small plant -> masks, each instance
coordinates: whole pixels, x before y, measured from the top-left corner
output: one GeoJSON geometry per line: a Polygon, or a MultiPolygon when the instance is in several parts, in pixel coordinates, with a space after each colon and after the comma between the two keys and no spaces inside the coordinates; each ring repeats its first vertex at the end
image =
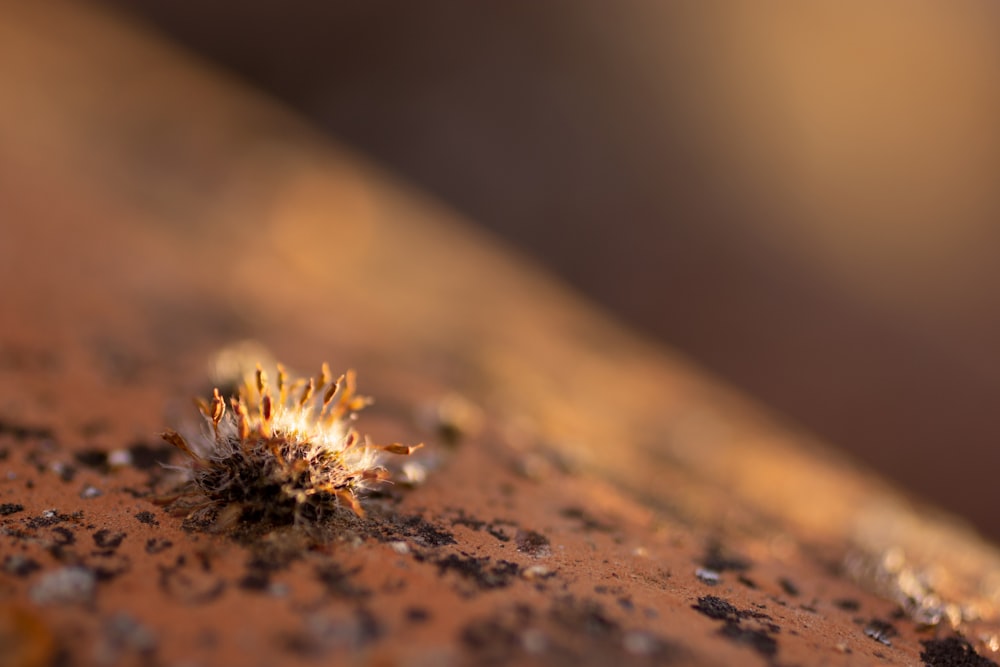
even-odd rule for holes
{"type": "Polygon", "coordinates": [[[356,394],[355,372],[349,371],[333,382],[326,363],[317,377],[289,382],[285,369],[279,364],[275,396],[260,365],[227,403],[216,387],[210,400],[196,401],[208,425],[201,437],[190,441],[171,429],[161,436],[187,456],[191,481],[170,499],[176,508],[193,514],[214,510],[217,527],[224,528],[246,517],[282,523],[314,521],[338,507],[347,507],[360,517],[363,513],[358,494],[388,479],[388,471],[377,463],[381,451],[404,456],[421,447],[398,444],[376,445],[360,437],[350,425],[358,411],[371,403],[371,399],[356,394]]]}

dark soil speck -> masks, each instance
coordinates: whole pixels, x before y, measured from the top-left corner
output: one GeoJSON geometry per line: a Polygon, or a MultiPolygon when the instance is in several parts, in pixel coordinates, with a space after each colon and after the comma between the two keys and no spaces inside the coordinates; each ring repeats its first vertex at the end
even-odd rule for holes
{"type": "Polygon", "coordinates": [[[89,450],[79,451],[73,454],[75,461],[83,466],[105,472],[109,471],[108,459],[108,455],[105,451],[94,449],[87,449],[89,450]]]}
{"type": "Polygon", "coordinates": [[[19,555],[6,555],[3,561],[3,570],[18,577],[25,577],[42,568],[38,562],[31,558],[19,555]]]}
{"type": "Polygon", "coordinates": [[[737,623],[727,622],[720,631],[721,635],[731,640],[741,644],[747,644],[759,653],[766,656],[772,656],[776,654],[777,650],[777,641],[764,630],[746,628],[737,623]]]}
{"type": "Polygon", "coordinates": [[[112,532],[107,529],[100,529],[93,534],[93,539],[97,547],[104,549],[115,549],[120,545],[126,536],[124,532],[112,532]]]}
{"type": "Polygon", "coordinates": [[[71,515],[61,513],[55,510],[47,510],[40,515],[29,519],[25,522],[28,528],[34,529],[56,525],[65,522],[81,518],[83,512],[78,512],[71,515]]]}
{"type": "Polygon", "coordinates": [[[737,621],[742,617],[740,611],[732,604],[722,599],[715,596],[705,596],[698,599],[698,603],[691,607],[708,617],[717,620],[728,620],[737,621]]]}
{"type": "Polygon", "coordinates": [[[581,521],[584,531],[609,532],[613,531],[611,525],[596,518],[585,510],[579,507],[567,507],[560,512],[561,516],[570,519],[575,519],[581,521]]]}
{"type": "Polygon", "coordinates": [[[52,429],[38,426],[33,426],[7,421],[0,421],[0,436],[9,435],[16,440],[21,441],[30,439],[39,440],[52,440],[54,436],[52,429]]]}
{"type": "Polygon", "coordinates": [[[96,552],[92,554],[93,558],[91,561],[93,573],[98,581],[109,581],[129,570],[131,565],[130,560],[127,556],[118,554],[112,550],[108,550],[101,552],[96,552]]]}
{"type": "Polygon", "coordinates": [[[68,546],[73,544],[76,542],[76,538],[73,532],[65,527],[57,526],[52,529],[55,543],[60,546],[68,546]]]}
{"type": "Polygon", "coordinates": [[[421,546],[436,547],[457,544],[453,534],[430,523],[418,515],[404,517],[394,517],[375,523],[369,524],[372,529],[372,536],[382,541],[393,541],[408,537],[421,546]]]}
{"type": "Polygon", "coordinates": [[[151,538],[146,541],[145,550],[147,554],[159,554],[172,546],[172,542],[168,540],[157,538],[151,538]]]}
{"type": "Polygon", "coordinates": [[[25,506],[15,503],[4,503],[0,505],[0,516],[6,516],[23,511],[25,506]]]}
{"type": "Polygon", "coordinates": [[[451,519],[451,526],[461,525],[476,531],[482,530],[486,523],[485,521],[465,514],[464,510],[459,509],[455,518],[451,519]]]}
{"type": "Polygon", "coordinates": [[[864,629],[864,634],[869,637],[887,646],[892,646],[891,638],[897,635],[897,631],[895,627],[889,623],[878,619],[873,619],[867,623],[864,629]]]}
{"type": "Polygon", "coordinates": [[[772,635],[780,632],[780,627],[771,621],[771,617],[764,613],[748,610],[740,610],[730,603],[715,596],[705,596],[698,599],[698,603],[692,607],[709,618],[725,622],[720,631],[721,636],[735,642],[748,645],[762,655],[773,656],[777,651],[777,641],[772,635]],[[749,626],[742,621],[749,621],[749,626]]]}
{"type": "Polygon", "coordinates": [[[517,564],[502,559],[491,564],[490,557],[479,558],[465,555],[450,554],[435,561],[441,574],[450,571],[455,572],[463,578],[475,582],[479,588],[488,589],[505,587],[517,576],[519,569],[517,564]]]}
{"type": "Polygon", "coordinates": [[[148,511],[141,511],[134,515],[139,522],[144,524],[158,526],[159,522],[156,520],[155,516],[152,512],[148,511]]]}
{"type": "Polygon", "coordinates": [[[242,589],[257,592],[265,591],[269,589],[271,581],[271,576],[269,570],[259,569],[254,569],[249,571],[239,580],[237,585],[242,589]]]}
{"type": "Polygon", "coordinates": [[[563,665],[575,667],[616,664],[643,665],[661,665],[673,663],[682,654],[678,648],[651,634],[628,631],[603,611],[600,604],[567,596],[556,600],[546,612],[523,604],[517,604],[497,610],[491,616],[474,620],[464,627],[461,634],[461,642],[476,658],[475,664],[532,664],[563,665]]]}
{"type": "Polygon", "coordinates": [[[783,577],[778,580],[779,584],[785,593],[791,596],[796,596],[800,595],[800,591],[796,584],[789,579],[783,577]]]}
{"type": "Polygon", "coordinates": [[[131,456],[131,462],[134,467],[141,470],[149,470],[158,468],[160,463],[165,463],[169,461],[175,450],[171,445],[150,445],[144,442],[138,442],[131,445],[128,449],[131,456]]]}
{"type": "Polygon", "coordinates": [[[735,571],[741,572],[749,569],[751,565],[750,561],[740,556],[728,552],[720,545],[716,543],[712,543],[708,547],[700,563],[704,568],[718,572],[735,571]]]}
{"type": "Polygon", "coordinates": [[[950,638],[921,641],[924,649],[919,655],[927,667],[997,667],[995,662],[979,655],[971,645],[964,639],[956,637],[948,637],[950,638]]]}
{"type": "Polygon", "coordinates": [[[371,591],[355,584],[351,578],[360,571],[360,568],[346,570],[336,563],[326,563],[317,567],[315,571],[316,577],[324,587],[327,593],[333,597],[352,599],[362,599],[370,596],[371,591]]]}
{"type": "Polygon", "coordinates": [[[406,618],[411,622],[418,623],[427,622],[430,618],[430,614],[428,610],[417,607],[408,608],[405,613],[406,618]]]}
{"type": "Polygon", "coordinates": [[[551,554],[550,544],[548,539],[543,535],[534,531],[527,531],[519,530],[516,535],[515,539],[517,550],[530,556],[539,557],[547,556],[551,554]]]}

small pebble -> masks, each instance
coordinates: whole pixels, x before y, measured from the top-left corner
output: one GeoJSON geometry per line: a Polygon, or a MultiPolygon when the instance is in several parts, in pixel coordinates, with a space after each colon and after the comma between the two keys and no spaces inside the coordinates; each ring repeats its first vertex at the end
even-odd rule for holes
{"type": "Polygon", "coordinates": [[[543,565],[533,565],[524,569],[521,574],[522,578],[530,581],[533,580],[544,579],[552,576],[553,572],[547,567],[543,565]]]}
{"type": "Polygon", "coordinates": [[[537,629],[531,628],[523,632],[521,636],[521,642],[524,649],[527,653],[537,655],[545,652],[548,646],[548,639],[542,631],[537,629]]]}
{"type": "Polygon", "coordinates": [[[157,645],[156,638],[150,629],[125,612],[119,612],[106,621],[103,635],[94,650],[94,662],[99,665],[114,665],[124,662],[124,657],[130,653],[144,656],[148,659],[156,651],[157,645]]]}
{"type": "Polygon", "coordinates": [[[110,467],[115,468],[125,467],[131,465],[132,461],[131,453],[126,449],[120,449],[109,452],[107,462],[110,467]]]}
{"type": "Polygon", "coordinates": [[[402,482],[414,486],[422,485],[427,479],[427,471],[425,467],[419,463],[410,461],[402,464],[402,482]]]}
{"type": "Polygon", "coordinates": [[[35,603],[42,604],[54,603],[59,604],[87,603],[91,601],[94,595],[96,584],[95,574],[89,569],[76,566],[70,566],[50,572],[43,576],[30,590],[30,597],[35,603]]]}
{"type": "Polygon", "coordinates": [[[627,652],[636,655],[649,655],[656,651],[658,642],[655,637],[646,632],[640,631],[630,631],[623,636],[623,646],[627,652]]]}
{"type": "Polygon", "coordinates": [[[90,499],[98,497],[102,495],[102,491],[96,487],[89,485],[84,487],[80,494],[80,498],[85,499],[90,499]]]}
{"type": "Polygon", "coordinates": [[[699,580],[709,585],[717,585],[720,580],[720,575],[717,571],[705,568],[698,568],[695,573],[699,580]]]}

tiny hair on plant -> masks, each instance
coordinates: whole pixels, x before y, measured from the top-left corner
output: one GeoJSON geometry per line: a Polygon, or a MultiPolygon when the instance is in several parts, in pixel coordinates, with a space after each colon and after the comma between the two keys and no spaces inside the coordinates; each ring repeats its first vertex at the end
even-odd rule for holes
{"type": "Polygon", "coordinates": [[[389,479],[389,472],[378,463],[381,453],[407,456],[423,445],[410,446],[397,443],[377,445],[359,435],[351,425],[358,411],[370,404],[372,399],[356,394],[356,374],[350,370],[334,381],[325,362],[318,376],[290,381],[284,367],[278,364],[276,386],[272,387],[261,365],[243,380],[235,395],[227,401],[216,387],[210,400],[195,399],[206,424],[200,436],[187,438],[169,428],[161,437],[185,455],[189,481],[169,497],[160,500],[176,511],[193,516],[210,512],[216,515],[216,528],[225,528],[244,518],[283,523],[315,522],[341,507],[363,517],[361,498],[366,490],[389,479]]]}

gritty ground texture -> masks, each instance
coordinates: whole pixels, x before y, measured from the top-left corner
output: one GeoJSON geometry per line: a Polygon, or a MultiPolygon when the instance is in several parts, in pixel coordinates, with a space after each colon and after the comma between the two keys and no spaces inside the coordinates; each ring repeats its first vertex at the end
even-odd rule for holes
{"type": "MultiPolygon", "coordinates": [[[[0,631],[9,665],[108,664],[264,664],[344,658],[405,664],[867,664],[993,664],[949,631],[918,628],[899,608],[844,579],[838,550],[818,551],[772,535],[727,535],[723,526],[707,530],[642,506],[596,478],[552,464],[526,475],[525,457],[548,455],[542,447],[527,455],[487,427],[451,445],[405,410],[406,396],[394,396],[381,421],[435,443],[421,463],[428,468],[427,482],[416,488],[398,484],[367,500],[364,519],[347,512],[307,527],[247,524],[217,535],[210,524],[173,516],[153,502],[157,492],[171,488],[176,473],[158,463],[180,463],[178,455],[154,439],[121,442],[112,432],[117,414],[95,415],[107,431],[47,418],[18,423],[5,416],[0,444],[5,473],[0,490],[3,610],[0,631]]],[[[50,390],[76,393],[52,380],[50,390]]],[[[5,372],[19,386],[18,371],[5,372]]]]}
{"type": "Polygon", "coordinates": [[[0,250],[0,503],[0,666],[366,664],[989,665],[996,659],[997,552],[954,523],[919,510],[878,481],[773,422],[669,355],[640,341],[462,227],[448,214],[391,184],[269,107],[128,29],[68,4],[59,11],[14,3],[0,6],[0,77],[8,103],[0,107],[0,199],[3,239],[0,250]],[[219,531],[210,517],[173,515],[156,502],[179,483],[180,454],[157,437],[165,427],[197,432],[199,420],[189,398],[209,392],[228,349],[247,338],[296,369],[355,367],[362,393],[377,397],[356,426],[379,442],[428,443],[412,457],[392,464],[397,481],[366,498],[364,519],[347,511],[297,527],[246,521],[219,531]]]}

